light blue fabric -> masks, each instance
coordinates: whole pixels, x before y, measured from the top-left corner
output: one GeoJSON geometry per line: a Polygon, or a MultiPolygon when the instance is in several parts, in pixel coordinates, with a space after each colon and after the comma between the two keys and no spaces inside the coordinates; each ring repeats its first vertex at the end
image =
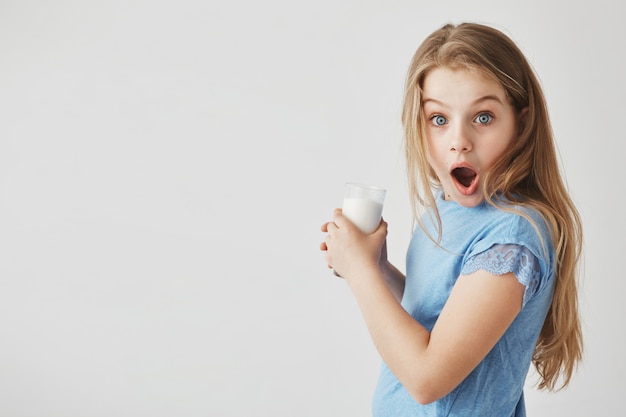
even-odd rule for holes
{"type": "MultiPolygon", "coordinates": [[[[416,229],[408,249],[406,270],[407,276],[402,305],[418,322],[431,331],[459,275],[468,274],[483,269],[497,275],[513,272],[519,281],[526,287],[522,310],[497,344],[470,374],[448,395],[430,404],[421,405],[412,398],[383,362],[372,405],[374,417],[460,416],[465,417],[525,417],[523,388],[536,342],[551,303],[554,287],[554,255],[548,231],[544,223],[537,214],[527,209],[522,210],[532,218],[541,236],[529,221],[520,215],[504,211],[484,203],[476,207],[466,208],[452,202],[444,201],[439,195],[437,202],[442,222],[443,232],[441,246],[437,246],[420,228],[416,229]]],[[[436,229],[430,225],[430,233],[436,238],[436,229]]]]}

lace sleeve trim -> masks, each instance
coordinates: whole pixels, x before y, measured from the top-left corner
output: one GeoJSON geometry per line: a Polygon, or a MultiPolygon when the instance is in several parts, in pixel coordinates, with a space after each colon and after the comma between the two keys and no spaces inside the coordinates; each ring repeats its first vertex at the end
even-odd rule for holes
{"type": "Polygon", "coordinates": [[[484,270],[495,275],[501,275],[511,272],[515,275],[519,282],[526,287],[523,303],[525,305],[529,296],[532,296],[536,291],[540,281],[541,274],[539,262],[529,249],[523,246],[512,244],[497,244],[483,252],[473,256],[467,260],[462,269],[461,274],[468,275],[479,270],[484,270]]]}

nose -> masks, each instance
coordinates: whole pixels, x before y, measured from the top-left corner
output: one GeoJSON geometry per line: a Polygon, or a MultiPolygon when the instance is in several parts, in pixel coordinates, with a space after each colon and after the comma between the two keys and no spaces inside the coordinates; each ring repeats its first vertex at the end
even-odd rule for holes
{"type": "Polygon", "coordinates": [[[467,152],[471,151],[472,147],[472,141],[470,136],[470,132],[467,131],[467,128],[461,125],[457,125],[456,128],[451,130],[450,150],[454,152],[467,152]]]}

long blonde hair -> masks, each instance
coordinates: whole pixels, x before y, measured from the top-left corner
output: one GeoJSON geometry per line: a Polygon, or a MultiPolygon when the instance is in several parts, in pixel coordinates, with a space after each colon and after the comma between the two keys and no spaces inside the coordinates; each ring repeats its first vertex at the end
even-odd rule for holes
{"type": "Polygon", "coordinates": [[[553,300],[536,345],[532,361],[540,377],[539,389],[556,390],[557,382],[562,378],[560,389],[568,385],[575,369],[582,358],[583,344],[578,309],[577,285],[578,267],[582,245],[582,227],[579,214],[568,193],[560,172],[550,122],[543,92],[533,70],[521,51],[510,38],[492,27],[471,23],[464,23],[457,26],[447,24],[427,37],[414,54],[407,76],[402,120],[404,129],[409,189],[415,218],[421,224],[420,208],[428,207],[441,239],[441,220],[436,208],[433,189],[442,186],[427,160],[427,147],[424,131],[424,117],[421,104],[421,94],[424,78],[435,67],[465,68],[478,71],[498,81],[503,87],[517,113],[525,111],[518,138],[484,178],[483,190],[485,201],[502,209],[511,210],[509,202],[536,210],[543,218],[550,230],[556,261],[555,270],[556,284],[553,300]]]}

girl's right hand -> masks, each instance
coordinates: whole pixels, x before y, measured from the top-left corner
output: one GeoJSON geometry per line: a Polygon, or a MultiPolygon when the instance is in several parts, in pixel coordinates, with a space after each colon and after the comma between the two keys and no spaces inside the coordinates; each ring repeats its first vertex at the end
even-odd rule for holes
{"type": "Polygon", "coordinates": [[[341,209],[334,209],[333,220],[322,225],[321,230],[327,233],[325,240],[320,246],[321,251],[325,251],[325,257],[329,268],[334,268],[337,274],[347,279],[361,275],[358,271],[364,268],[375,268],[380,269],[384,261],[386,265],[386,247],[387,223],[382,220],[377,230],[369,235],[363,233],[343,215],[341,209]]]}

